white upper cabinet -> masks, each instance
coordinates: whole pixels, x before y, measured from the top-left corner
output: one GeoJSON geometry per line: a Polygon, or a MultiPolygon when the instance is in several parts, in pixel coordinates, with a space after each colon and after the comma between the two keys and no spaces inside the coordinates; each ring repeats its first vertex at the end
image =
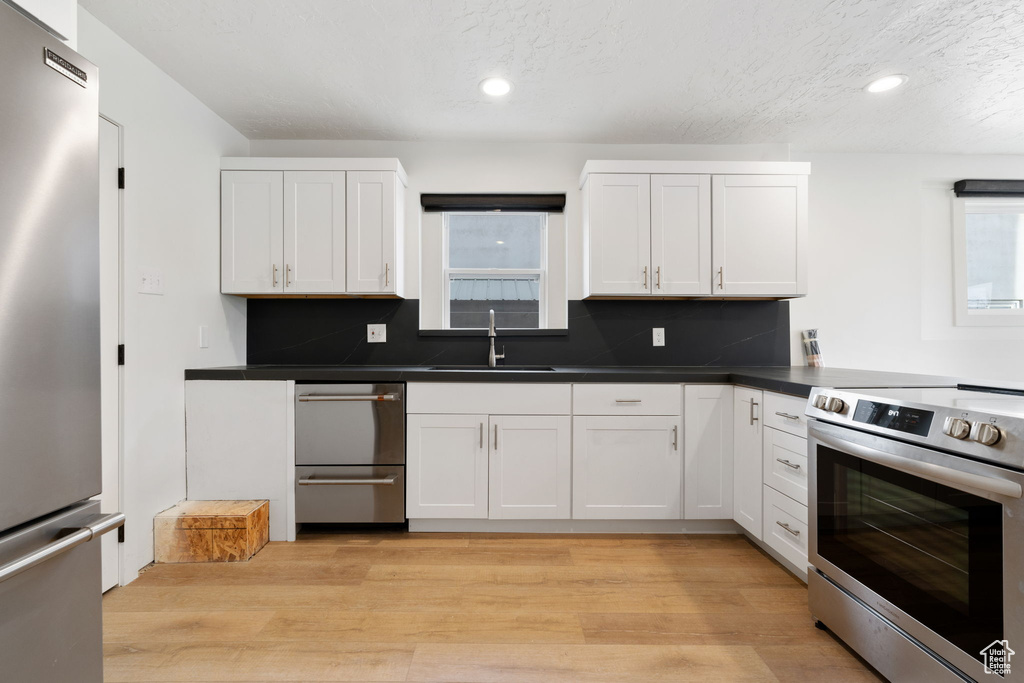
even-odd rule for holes
{"type": "Polygon", "coordinates": [[[712,188],[714,294],[724,296],[744,296],[767,297],[801,296],[806,294],[807,178],[801,175],[737,175],[713,177],[712,188]]]}
{"type": "Polygon", "coordinates": [[[650,176],[642,174],[602,174],[593,177],[588,184],[584,200],[589,221],[589,291],[590,295],[611,294],[650,294],[651,288],[650,176]]]}
{"type": "Polygon", "coordinates": [[[222,293],[244,295],[402,295],[405,173],[397,159],[347,159],[223,158],[222,169],[222,293]]]}
{"type": "Polygon", "coordinates": [[[345,290],[345,173],[329,171],[293,171],[284,173],[284,289],[285,293],[306,292],[339,293],[345,290]]]}
{"type": "Polygon", "coordinates": [[[589,161],[582,173],[584,233],[584,294],[588,297],[626,296],[787,298],[806,294],[807,190],[808,164],[785,162],[725,162],[589,161]]]}
{"type": "Polygon", "coordinates": [[[710,197],[711,175],[658,174],[651,176],[651,250],[653,281],[651,292],[656,295],[676,296],[707,295],[711,293],[711,206],[710,197]]]}
{"type": "Polygon", "coordinates": [[[400,183],[396,183],[396,174],[385,172],[348,172],[348,192],[347,231],[348,271],[347,288],[349,292],[362,293],[393,293],[397,292],[396,281],[399,276],[396,265],[402,231],[400,227],[402,223],[400,183]]]}
{"type": "Polygon", "coordinates": [[[222,176],[222,217],[221,226],[222,292],[228,294],[270,294],[284,292],[283,263],[283,226],[282,203],[283,173],[278,171],[223,171],[222,176]]]}

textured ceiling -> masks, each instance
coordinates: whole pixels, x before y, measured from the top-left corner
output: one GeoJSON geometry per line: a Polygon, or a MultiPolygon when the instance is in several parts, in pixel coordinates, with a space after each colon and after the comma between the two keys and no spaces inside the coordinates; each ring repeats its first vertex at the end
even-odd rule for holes
{"type": "Polygon", "coordinates": [[[473,140],[620,143],[785,143],[811,150],[995,153],[1024,153],[1024,2],[1016,0],[349,0],[80,0],[82,5],[251,139],[473,140]],[[513,94],[497,103],[479,93],[478,82],[490,75],[503,75],[514,82],[513,94]],[[908,73],[909,83],[895,92],[871,96],[862,89],[872,78],[889,73],[908,73]]]}

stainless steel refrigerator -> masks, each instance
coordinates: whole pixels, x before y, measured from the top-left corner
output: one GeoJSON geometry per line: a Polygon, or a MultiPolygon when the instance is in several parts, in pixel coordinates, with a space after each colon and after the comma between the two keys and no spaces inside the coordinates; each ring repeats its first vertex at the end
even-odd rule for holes
{"type": "Polygon", "coordinates": [[[101,491],[100,409],[98,165],[98,69],[20,13],[0,1],[0,679],[7,681],[102,681],[100,542],[94,538],[122,523],[123,515],[100,515],[98,502],[87,500],[101,491]]]}

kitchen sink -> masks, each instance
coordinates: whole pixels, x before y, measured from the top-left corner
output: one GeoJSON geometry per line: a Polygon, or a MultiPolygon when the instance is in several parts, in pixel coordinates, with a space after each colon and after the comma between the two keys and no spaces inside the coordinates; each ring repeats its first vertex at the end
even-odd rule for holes
{"type": "Polygon", "coordinates": [[[552,367],[542,366],[516,365],[500,365],[493,368],[486,365],[444,365],[428,367],[428,370],[452,372],[485,372],[490,371],[513,372],[552,372],[556,370],[552,367]]]}

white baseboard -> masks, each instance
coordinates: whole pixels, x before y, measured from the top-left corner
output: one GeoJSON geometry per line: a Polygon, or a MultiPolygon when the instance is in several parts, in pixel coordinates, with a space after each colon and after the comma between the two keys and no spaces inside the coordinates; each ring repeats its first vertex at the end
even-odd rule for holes
{"type": "Polygon", "coordinates": [[[731,520],[496,520],[474,519],[409,519],[409,530],[413,532],[481,532],[504,533],[588,533],[592,534],[611,533],[690,534],[732,534],[741,532],[740,526],[731,520]]]}

